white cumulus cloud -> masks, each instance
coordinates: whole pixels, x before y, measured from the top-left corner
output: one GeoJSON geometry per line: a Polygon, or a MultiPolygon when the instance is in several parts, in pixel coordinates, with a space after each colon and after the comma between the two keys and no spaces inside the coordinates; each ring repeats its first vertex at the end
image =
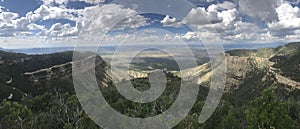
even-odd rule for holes
{"type": "Polygon", "coordinates": [[[288,39],[298,37],[300,28],[300,11],[299,7],[294,7],[287,2],[283,2],[280,6],[276,8],[276,11],[278,15],[278,21],[274,21],[267,24],[268,26],[269,33],[270,33],[274,36],[282,38],[286,38],[288,39]]]}
{"type": "Polygon", "coordinates": [[[99,31],[99,29],[103,29],[109,30],[107,29],[121,30],[127,28],[135,29],[139,27],[149,25],[147,21],[147,19],[140,15],[134,10],[128,8],[124,8],[120,5],[112,4],[107,4],[109,5],[104,5],[102,6],[98,5],[90,7],[86,7],[85,9],[79,11],[79,15],[81,15],[82,19],[80,20],[84,21],[88,31],[99,31]]]}
{"type": "Polygon", "coordinates": [[[281,0],[237,0],[239,5],[239,11],[244,14],[254,18],[257,18],[261,20],[268,21],[273,21],[278,19],[275,8],[279,6],[281,0]]]}
{"type": "Polygon", "coordinates": [[[178,22],[176,18],[172,18],[168,15],[166,15],[162,21],[159,22],[162,24],[164,25],[162,26],[175,27],[180,27],[184,24],[183,23],[179,21],[178,22]]]}

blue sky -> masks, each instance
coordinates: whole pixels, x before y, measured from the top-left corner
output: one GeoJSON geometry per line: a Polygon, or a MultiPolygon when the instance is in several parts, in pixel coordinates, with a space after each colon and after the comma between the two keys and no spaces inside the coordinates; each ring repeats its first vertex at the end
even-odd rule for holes
{"type": "MultiPolygon", "coordinates": [[[[0,47],[9,48],[57,47],[64,46],[75,46],[78,41],[81,40],[80,36],[89,34],[92,37],[102,37],[95,35],[100,33],[104,30],[108,31],[106,45],[116,45],[123,39],[130,37],[135,37],[127,40],[136,40],[141,43],[155,40],[169,42],[173,42],[176,40],[182,40],[188,43],[196,43],[200,41],[207,43],[239,44],[288,42],[299,41],[300,37],[300,5],[299,0],[266,0],[253,2],[253,0],[232,0],[228,1],[218,0],[166,0],[162,1],[156,0],[151,1],[135,0],[128,1],[124,0],[107,1],[103,0],[0,0],[0,47]],[[117,22],[113,28],[108,27],[115,22],[117,22]],[[124,19],[121,21],[117,20],[124,19]]],[[[85,46],[93,45],[95,44],[80,41],[80,45],[85,46]]]]}

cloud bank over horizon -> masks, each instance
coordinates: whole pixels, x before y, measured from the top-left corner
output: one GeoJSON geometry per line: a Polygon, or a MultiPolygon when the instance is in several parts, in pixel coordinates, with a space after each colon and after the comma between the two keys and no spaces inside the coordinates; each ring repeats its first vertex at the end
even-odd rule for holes
{"type": "Polygon", "coordinates": [[[132,37],[140,42],[159,39],[159,41],[163,40],[167,42],[171,42],[175,40],[183,40],[187,42],[194,43],[200,39],[202,42],[213,43],[219,42],[231,44],[238,43],[268,43],[300,41],[300,1],[276,0],[252,1],[254,0],[232,0],[228,1],[212,0],[190,0],[196,7],[192,9],[181,19],[168,15],[140,14],[135,9],[140,6],[134,4],[129,8],[103,0],[27,0],[27,4],[20,0],[11,1],[9,0],[1,0],[0,5],[0,47],[9,48],[47,47],[74,46],[79,35],[87,32],[92,34],[100,31],[111,30],[107,35],[108,40],[107,45],[113,45],[121,39],[132,37]],[[146,29],[153,28],[170,31],[174,35],[146,29]],[[144,35],[129,36],[133,31],[144,30],[144,35]],[[111,29],[109,24],[114,20],[122,20],[111,29]],[[188,26],[193,27],[197,31],[192,31],[188,26]],[[16,4],[17,1],[24,4],[16,4]]]}

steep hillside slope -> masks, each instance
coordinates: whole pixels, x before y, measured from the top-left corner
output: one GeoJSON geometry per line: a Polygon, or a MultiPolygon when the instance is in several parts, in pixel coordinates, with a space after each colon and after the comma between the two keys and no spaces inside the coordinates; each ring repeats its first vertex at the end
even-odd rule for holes
{"type": "MultiPolygon", "coordinates": [[[[267,48],[255,50],[236,50],[228,51],[226,56],[227,68],[227,82],[226,86],[227,90],[230,89],[235,89],[239,87],[246,79],[257,74],[261,74],[265,75],[260,79],[255,81],[273,80],[277,83],[280,83],[288,87],[292,87],[294,89],[300,89],[299,83],[300,71],[300,43],[292,43],[284,46],[281,46],[277,48],[267,48]]],[[[204,67],[207,69],[199,69],[195,68],[184,71],[184,73],[194,73],[204,71],[209,71],[209,67],[204,67]]],[[[202,83],[204,79],[205,80],[209,81],[210,72],[205,72],[208,73],[201,78],[200,79],[202,83]]],[[[209,65],[207,64],[203,65],[198,67],[200,68],[209,65]]]]}
{"type": "Polygon", "coordinates": [[[279,50],[273,55],[275,56],[270,57],[270,62],[273,64],[272,67],[278,70],[275,72],[277,72],[282,75],[295,81],[300,82],[300,43],[298,42],[299,43],[294,43],[288,44],[284,46],[278,48],[279,50]]]}
{"type": "MultiPolygon", "coordinates": [[[[40,55],[29,55],[16,53],[12,53],[0,51],[0,94],[1,92],[0,100],[6,99],[15,100],[19,100],[28,95],[33,96],[39,95],[45,92],[53,91],[55,89],[59,89],[65,91],[73,91],[72,68],[73,64],[86,62],[90,59],[84,59],[84,57],[88,57],[92,53],[78,53],[79,57],[77,61],[72,61],[73,56],[73,52],[65,52],[52,54],[40,55]],[[9,97],[12,93],[13,97],[9,97]]],[[[97,56],[96,61],[97,62],[96,66],[100,68],[104,68],[107,64],[100,58],[102,57],[97,56]]],[[[91,68],[85,67],[86,70],[91,68]]],[[[101,70],[97,72],[102,72],[101,70]]]]}

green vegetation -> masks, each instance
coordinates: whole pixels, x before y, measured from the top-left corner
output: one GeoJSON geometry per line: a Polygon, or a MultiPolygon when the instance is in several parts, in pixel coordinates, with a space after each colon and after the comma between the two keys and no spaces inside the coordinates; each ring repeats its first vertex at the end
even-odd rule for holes
{"type": "MultiPolygon", "coordinates": [[[[29,55],[13,53],[9,53],[0,51],[0,60],[5,61],[0,64],[0,129],[37,129],[41,128],[50,129],[71,129],[75,128],[82,129],[100,129],[88,116],[84,111],[78,101],[73,88],[72,77],[70,73],[63,73],[61,77],[51,78],[48,80],[40,80],[35,84],[32,79],[24,76],[24,72],[30,72],[69,62],[72,60],[72,52],[43,55],[29,55]],[[9,94],[13,94],[12,99],[8,99],[9,94]],[[6,82],[12,79],[11,83],[6,82]]],[[[196,103],[186,118],[177,125],[174,129],[224,129],[236,129],[245,128],[254,129],[259,128],[263,129],[282,128],[286,129],[293,128],[300,128],[300,108],[299,101],[300,90],[289,90],[285,85],[277,83],[272,74],[269,74],[267,69],[254,69],[246,74],[246,79],[236,78],[241,81],[236,89],[231,89],[223,95],[222,99],[218,107],[212,116],[203,124],[198,123],[198,119],[207,96],[209,89],[209,83],[204,83],[199,86],[199,91],[196,103]]],[[[120,94],[109,79],[107,83],[108,87],[100,87],[103,95],[111,106],[116,110],[128,116],[142,118],[154,116],[160,114],[169,108],[176,99],[180,90],[180,78],[170,73],[166,73],[167,77],[167,86],[165,91],[156,101],[149,103],[141,104],[129,101],[120,94]]],[[[299,80],[299,57],[299,51],[290,52],[286,49],[293,49],[300,45],[297,43],[274,49],[264,49],[249,51],[231,51],[230,54],[238,56],[261,55],[265,57],[276,54],[270,61],[276,62],[274,67],[280,69],[283,74],[296,80],[299,80]]],[[[135,88],[142,91],[149,89],[150,85],[148,78],[139,78],[131,80],[135,88]]],[[[96,69],[96,76],[103,76],[103,68],[107,64],[103,64],[96,69]]],[[[164,68],[168,64],[163,63],[168,61],[161,60],[164,68]]],[[[153,63],[153,60],[148,61],[153,63]]]]}
{"type": "Polygon", "coordinates": [[[248,127],[254,129],[258,129],[256,128],[263,129],[282,128],[289,129],[287,128],[292,128],[291,126],[292,121],[290,116],[288,116],[288,104],[279,100],[278,99],[275,95],[275,91],[273,86],[271,86],[263,91],[261,96],[260,96],[253,101],[251,103],[250,107],[246,111],[246,116],[248,123],[248,127]]]}
{"type": "Polygon", "coordinates": [[[15,129],[23,129],[46,128],[53,129],[58,128],[72,129],[75,128],[100,128],[91,121],[81,108],[76,96],[67,93],[63,94],[57,93],[57,96],[50,93],[45,93],[44,95],[33,97],[35,98],[25,98],[20,102],[11,102],[4,100],[0,105],[0,128],[15,129]]]}
{"type": "MultiPolygon", "coordinates": [[[[178,129],[187,128],[194,129],[229,128],[233,129],[246,128],[285,128],[300,127],[294,112],[292,111],[300,111],[298,106],[288,101],[286,102],[280,100],[276,96],[275,87],[273,86],[257,91],[257,96],[244,93],[244,96],[238,97],[243,91],[237,91],[231,94],[225,94],[218,108],[211,118],[204,124],[199,124],[198,119],[208,91],[210,89],[200,86],[198,99],[194,106],[187,117],[174,128],[178,129]]],[[[26,128],[64,128],[68,129],[79,128],[99,128],[85,113],[81,107],[73,91],[63,93],[58,90],[51,92],[46,92],[42,95],[31,97],[26,97],[18,102],[13,102],[5,100],[0,104],[0,128],[9,128],[13,129],[26,128]]],[[[161,113],[171,106],[173,101],[176,99],[179,89],[180,78],[178,78],[169,74],[168,77],[169,82],[167,86],[167,89],[159,99],[150,103],[142,104],[131,102],[127,100],[118,94],[114,86],[110,85],[110,88],[106,88],[102,87],[101,90],[107,100],[112,107],[118,111],[128,116],[144,118],[147,117],[154,116],[161,113]]],[[[147,88],[149,83],[147,79],[138,79],[131,82],[137,87],[135,88],[147,88]]]]}
{"type": "Polygon", "coordinates": [[[292,43],[282,47],[279,48],[278,54],[271,58],[270,61],[275,62],[276,62],[273,67],[280,69],[281,74],[294,80],[300,82],[300,50],[300,42],[296,43],[292,43]]]}
{"type": "Polygon", "coordinates": [[[255,50],[251,50],[239,49],[226,52],[228,53],[232,56],[236,56],[245,57],[252,56],[264,58],[268,58],[273,55],[276,51],[276,49],[270,48],[260,48],[262,49],[255,50]]]}

